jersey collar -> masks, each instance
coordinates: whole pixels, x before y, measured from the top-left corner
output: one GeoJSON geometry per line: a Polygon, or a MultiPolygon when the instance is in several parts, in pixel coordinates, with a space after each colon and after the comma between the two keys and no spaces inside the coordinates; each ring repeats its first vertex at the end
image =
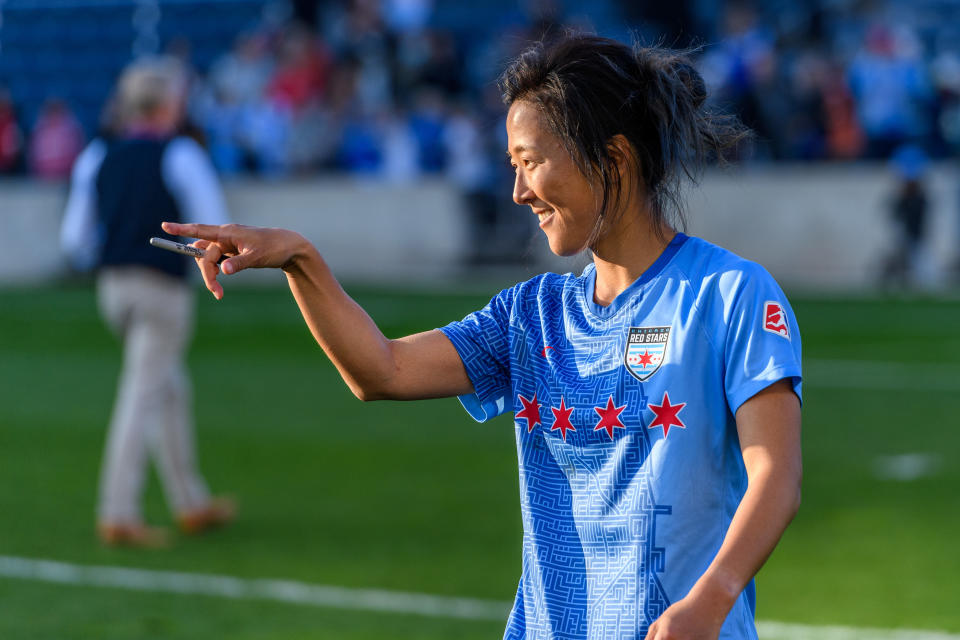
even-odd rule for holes
{"type": "Polygon", "coordinates": [[[647,283],[660,274],[687,240],[688,236],[681,232],[677,232],[675,236],[651,266],[626,289],[622,292],[608,306],[600,306],[594,300],[594,294],[596,275],[595,266],[591,263],[585,271],[585,281],[584,294],[586,307],[595,315],[601,317],[610,317],[618,312],[626,303],[632,299],[637,291],[647,283]]]}

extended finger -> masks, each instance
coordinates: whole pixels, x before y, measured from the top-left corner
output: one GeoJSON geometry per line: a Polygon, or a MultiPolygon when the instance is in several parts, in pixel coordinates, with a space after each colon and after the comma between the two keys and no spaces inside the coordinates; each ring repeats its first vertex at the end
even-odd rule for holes
{"type": "Polygon", "coordinates": [[[222,226],[193,223],[186,223],[162,222],[162,226],[163,230],[172,235],[197,238],[215,242],[219,242],[227,238],[222,226]]]}

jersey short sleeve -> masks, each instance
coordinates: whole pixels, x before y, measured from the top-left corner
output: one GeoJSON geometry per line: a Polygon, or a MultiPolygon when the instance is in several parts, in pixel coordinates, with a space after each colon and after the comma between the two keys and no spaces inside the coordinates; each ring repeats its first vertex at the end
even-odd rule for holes
{"type": "Polygon", "coordinates": [[[726,273],[721,279],[721,285],[731,297],[728,309],[726,341],[723,346],[725,364],[724,385],[729,408],[734,414],[745,401],[768,386],[782,379],[790,379],[795,392],[801,400],[801,347],[798,326],[793,312],[783,292],[769,273],[758,265],[750,263],[744,269],[726,273]]]}
{"type": "Polygon", "coordinates": [[[493,298],[484,308],[440,329],[451,341],[459,354],[474,388],[474,393],[460,396],[460,401],[471,416],[480,423],[513,409],[509,399],[511,395],[510,362],[510,321],[515,293],[514,289],[506,289],[493,298]]]}

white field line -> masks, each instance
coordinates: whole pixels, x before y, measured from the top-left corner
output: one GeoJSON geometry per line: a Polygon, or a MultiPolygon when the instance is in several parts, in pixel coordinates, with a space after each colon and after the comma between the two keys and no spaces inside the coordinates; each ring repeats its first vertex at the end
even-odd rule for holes
{"type": "Polygon", "coordinates": [[[278,579],[244,579],[230,576],[101,566],[85,566],[47,560],[0,556],[0,576],[83,586],[110,587],[129,590],[152,591],[217,596],[236,599],[253,599],[345,609],[411,614],[433,617],[458,618],[473,620],[506,620],[511,605],[505,602],[370,589],[354,589],[278,579]]]}
{"type": "Polygon", "coordinates": [[[894,630],[884,629],[835,626],[820,626],[793,624],[765,621],[757,622],[758,635],[763,640],[957,640],[960,635],[937,631],[932,631],[901,629],[894,630]]]}
{"type": "MultiPolygon", "coordinates": [[[[255,599],[342,609],[419,615],[432,617],[506,621],[511,603],[470,598],[461,598],[370,589],[356,589],[276,579],[244,579],[231,576],[71,564],[57,561],[4,556],[0,556],[0,577],[23,579],[81,586],[107,587],[128,590],[216,596],[237,599],[255,599]]],[[[960,635],[937,631],[873,629],[835,626],[818,626],[762,621],[757,624],[760,637],[764,640],[960,640],[960,635]]]]}
{"type": "Polygon", "coordinates": [[[812,359],[803,361],[804,385],[810,387],[873,390],[914,390],[938,392],[945,391],[960,391],[960,364],[940,363],[907,363],[884,361],[812,359]]]}

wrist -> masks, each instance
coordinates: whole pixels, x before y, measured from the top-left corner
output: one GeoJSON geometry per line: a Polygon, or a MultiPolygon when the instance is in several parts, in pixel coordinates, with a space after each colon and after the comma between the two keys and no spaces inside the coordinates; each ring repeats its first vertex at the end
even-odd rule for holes
{"type": "Polygon", "coordinates": [[[704,574],[693,587],[689,595],[702,601],[709,609],[718,621],[724,620],[742,592],[744,585],[739,579],[720,570],[712,570],[704,574]]]}
{"type": "Polygon", "coordinates": [[[288,258],[281,268],[286,274],[291,275],[304,274],[308,264],[315,261],[322,260],[321,256],[314,246],[304,237],[300,234],[295,232],[290,232],[293,234],[291,251],[288,258]]]}

